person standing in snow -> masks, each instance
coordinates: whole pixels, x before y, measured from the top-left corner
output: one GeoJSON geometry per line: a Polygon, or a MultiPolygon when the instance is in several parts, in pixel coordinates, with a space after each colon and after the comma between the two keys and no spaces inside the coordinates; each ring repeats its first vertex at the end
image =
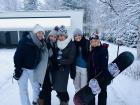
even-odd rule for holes
{"type": "Polygon", "coordinates": [[[33,32],[32,32],[25,37],[20,40],[15,53],[14,58],[15,69],[13,77],[17,80],[18,80],[19,90],[20,94],[21,102],[22,105],[31,105],[30,100],[29,102],[28,87],[28,80],[30,80],[33,90],[33,100],[32,105],[37,105],[37,101],[39,96],[40,88],[40,82],[42,78],[41,79],[37,76],[39,76],[39,74],[37,74],[45,71],[39,71],[42,70],[47,70],[44,68],[48,66],[47,65],[48,55],[47,56],[48,51],[45,47],[43,40],[44,38],[45,30],[41,26],[37,24],[33,29],[33,32]],[[45,55],[44,59],[42,59],[42,56],[45,55]],[[45,59],[45,64],[44,62],[45,59]],[[43,69],[42,67],[43,65],[43,69]],[[35,78],[36,76],[37,78],[35,78]]]}
{"type": "MultiPolygon", "coordinates": [[[[101,89],[101,91],[98,96],[98,105],[106,105],[107,103],[107,85],[111,82],[109,81],[105,82],[105,80],[106,80],[110,77],[111,77],[110,73],[108,71],[108,48],[107,50],[108,45],[106,44],[101,44],[101,42],[98,35],[94,33],[90,36],[89,40],[90,38],[90,49],[91,47],[89,54],[89,61],[88,66],[89,64],[88,68],[89,70],[88,75],[88,79],[90,80],[94,78],[96,78],[98,82],[101,89]],[[98,78],[99,74],[101,78],[98,78]]],[[[95,105],[95,96],[94,98],[90,104],[88,105],[95,105]]]]}
{"type": "Polygon", "coordinates": [[[56,71],[58,67],[57,66],[57,61],[56,57],[57,53],[57,48],[56,44],[58,31],[59,27],[56,26],[53,30],[52,29],[48,36],[46,40],[47,47],[49,51],[49,53],[52,53],[50,57],[49,56],[49,61],[48,66],[45,77],[42,87],[42,90],[40,92],[39,99],[40,99],[39,103],[41,103],[38,105],[51,105],[51,95],[53,83],[55,75],[55,71],[56,71]]]}
{"type": "Polygon", "coordinates": [[[73,33],[74,37],[74,41],[76,46],[76,59],[75,63],[76,69],[76,75],[74,79],[74,84],[76,91],[77,92],[87,84],[87,62],[88,58],[87,60],[88,56],[87,58],[88,55],[89,41],[84,37],[82,32],[81,30],[77,28],[73,33]]]}
{"type": "Polygon", "coordinates": [[[72,63],[73,63],[75,58],[76,48],[74,44],[74,42],[72,42],[71,37],[67,34],[67,30],[66,30],[65,26],[60,26],[58,33],[57,44],[58,50],[57,57],[57,61],[58,67],[56,71],[55,77],[53,85],[53,89],[57,92],[57,95],[60,100],[60,105],[68,105],[69,97],[69,93],[68,95],[67,88],[69,75],[71,68],[72,67],[70,67],[72,63]]]}

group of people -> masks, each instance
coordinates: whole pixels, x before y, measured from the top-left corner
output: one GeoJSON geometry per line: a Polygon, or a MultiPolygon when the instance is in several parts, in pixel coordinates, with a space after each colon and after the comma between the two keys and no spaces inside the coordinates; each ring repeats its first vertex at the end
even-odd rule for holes
{"type": "MultiPolygon", "coordinates": [[[[75,29],[72,36],[68,35],[66,27],[62,25],[62,26],[58,27],[57,25],[54,29],[52,29],[47,37],[45,37],[45,29],[41,26],[37,24],[29,34],[25,36],[20,40],[18,45],[14,56],[14,60],[15,68],[13,76],[18,82],[21,102],[22,105],[47,105],[51,105],[51,94],[52,90],[55,90],[60,101],[60,105],[68,105],[69,100],[70,98],[67,89],[69,77],[69,73],[73,81],[76,92],[77,92],[89,82],[93,78],[102,72],[102,78],[98,80],[101,91],[98,96],[98,105],[106,105],[107,101],[107,85],[110,84],[103,81],[110,76],[108,72],[108,52],[107,45],[102,44],[99,38],[98,33],[94,33],[88,38],[90,39],[85,38],[85,37],[80,29],[75,29]],[[28,89],[28,80],[30,80],[33,92],[33,100],[31,104],[29,100],[28,89]]],[[[91,105],[95,105],[95,98],[88,104],[91,105]]]]}

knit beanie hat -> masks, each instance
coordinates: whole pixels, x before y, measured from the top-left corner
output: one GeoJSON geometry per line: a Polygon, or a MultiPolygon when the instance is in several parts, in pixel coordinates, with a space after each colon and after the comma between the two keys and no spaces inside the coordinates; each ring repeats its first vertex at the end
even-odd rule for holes
{"type": "Polygon", "coordinates": [[[90,35],[89,40],[96,39],[98,40],[99,38],[100,37],[96,34],[94,33],[90,35]]]}
{"type": "Polygon", "coordinates": [[[55,26],[55,28],[51,30],[51,31],[48,36],[53,35],[58,35],[59,27],[57,26],[55,26]]]}
{"type": "Polygon", "coordinates": [[[64,25],[62,25],[59,27],[58,34],[59,35],[63,35],[67,37],[68,35],[67,34],[67,30],[64,25]]]}
{"type": "Polygon", "coordinates": [[[79,35],[83,36],[83,35],[82,31],[78,28],[76,28],[73,33],[74,36],[79,35]]]}
{"type": "Polygon", "coordinates": [[[33,29],[33,31],[36,35],[37,32],[41,32],[45,33],[45,29],[43,27],[38,24],[36,24],[33,29]]]}

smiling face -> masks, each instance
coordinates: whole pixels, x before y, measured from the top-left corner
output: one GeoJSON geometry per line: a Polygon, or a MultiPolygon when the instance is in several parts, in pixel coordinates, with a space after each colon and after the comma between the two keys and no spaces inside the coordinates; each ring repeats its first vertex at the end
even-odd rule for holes
{"type": "Polygon", "coordinates": [[[67,37],[64,35],[58,35],[57,40],[62,41],[64,41],[67,37]]]}
{"type": "Polygon", "coordinates": [[[92,39],[90,42],[90,44],[92,47],[96,47],[100,45],[100,40],[98,39],[92,39]]]}
{"type": "Polygon", "coordinates": [[[44,32],[40,31],[36,33],[37,38],[40,40],[44,39],[44,32]]]}
{"type": "Polygon", "coordinates": [[[75,35],[74,38],[75,41],[80,42],[82,38],[82,36],[80,35],[75,35]]]}
{"type": "Polygon", "coordinates": [[[49,38],[50,41],[55,42],[57,41],[57,35],[50,35],[49,38]]]}

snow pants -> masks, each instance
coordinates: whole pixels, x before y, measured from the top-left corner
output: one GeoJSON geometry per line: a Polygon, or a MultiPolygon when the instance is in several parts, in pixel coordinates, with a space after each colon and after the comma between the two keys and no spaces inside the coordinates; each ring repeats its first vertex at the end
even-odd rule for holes
{"type": "Polygon", "coordinates": [[[87,85],[87,69],[85,68],[80,67],[76,66],[76,76],[74,82],[74,84],[76,91],[77,92],[86,85],[87,85]]]}
{"type": "Polygon", "coordinates": [[[29,100],[28,85],[28,80],[30,80],[33,92],[33,102],[37,102],[37,101],[39,97],[40,88],[40,84],[37,82],[33,81],[33,70],[29,70],[29,69],[22,68],[23,70],[23,72],[19,80],[18,79],[19,90],[21,102],[21,105],[32,105],[29,100]]]}

